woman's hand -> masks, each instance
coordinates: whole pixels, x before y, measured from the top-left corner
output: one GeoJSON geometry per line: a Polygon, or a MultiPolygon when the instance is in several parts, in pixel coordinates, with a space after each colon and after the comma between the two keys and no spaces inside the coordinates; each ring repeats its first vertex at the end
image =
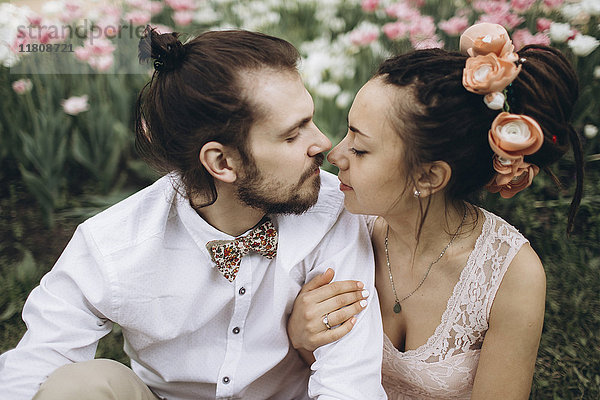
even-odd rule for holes
{"type": "Polygon", "coordinates": [[[366,299],[369,295],[362,282],[351,280],[330,283],[335,273],[330,267],[326,272],[314,278],[303,286],[296,299],[287,326],[288,335],[294,348],[298,350],[307,350],[311,352],[321,346],[338,340],[350,331],[356,321],[356,316],[367,304],[366,299]],[[323,321],[326,315],[331,329],[328,329],[323,321]]]}

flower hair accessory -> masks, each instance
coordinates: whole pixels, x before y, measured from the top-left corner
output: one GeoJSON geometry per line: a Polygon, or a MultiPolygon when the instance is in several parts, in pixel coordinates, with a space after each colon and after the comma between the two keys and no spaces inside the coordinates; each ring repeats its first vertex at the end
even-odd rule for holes
{"type": "Polygon", "coordinates": [[[543,144],[543,132],[538,123],[530,117],[523,115],[511,114],[507,99],[507,90],[521,70],[524,59],[520,59],[505,28],[500,25],[491,23],[480,23],[470,27],[460,36],[460,52],[469,56],[464,69],[462,82],[467,91],[485,96],[483,102],[492,110],[503,110],[494,120],[488,134],[489,143],[494,155],[492,162],[496,174],[486,186],[487,191],[498,193],[504,198],[509,198],[529,186],[539,171],[539,167],[524,161],[524,156],[537,152],[543,144]]]}

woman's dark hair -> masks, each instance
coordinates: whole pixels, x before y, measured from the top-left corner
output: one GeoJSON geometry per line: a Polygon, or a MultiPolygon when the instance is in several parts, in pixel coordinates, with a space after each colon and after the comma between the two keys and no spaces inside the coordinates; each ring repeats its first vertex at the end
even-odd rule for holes
{"type": "Polygon", "coordinates": [[[244,75],[268,68],[277,71],[297,71],[299,53],[291,44],[284,40],[263,34],[240,30],[206,32],[184,44],[179,41],[177,33],[159,34],[148,27],[140,43],[140,62],[153,58],[155,71],[150,81],[144,87],[137,98],[135,114],[136,149],[145,161],[161,173],[175,172],[179,174],[188,198],[200,196],[207,200],[200,207],[213,204],[217,197],[214,180],[199,161],[199,152],[206,142],[214,141],[237,148],[244,161],[249,160],[246,145],[247,133],[257,117],[258,112],[246,96],[244,75]]]}
{"type": "MultiPolygon", "coordinates": [[[[405,142],[404,162],[410,177],[421,164],[440,160],[447,162],[453,170],[446,189],[447,199],[452,202],[474,202],[478,195],[495,173],[492,163],[493,154],[488,141],[488,132],[494,119],[500,112],[489,109],[483,101],[483,96],[468,92],[462,84],[463,69],[468,56],[439,49],[428,49],[415,51],[386,60],[380,67],[375,76],[380,77],[388,84],[403,88],[408,87],[411,100],[399,99],[395,109],[395,121],[402,121],[402,129],[397,129],[405,142]]],[[[543,130],[544,140],[542,147],[535,153],[525,157],[525,161],[536,165],[547,172],[557,184],[557,179],[548,167],[560,158],[572,147],[576,163],[577,185],[569,212],[567,232],[571,232],[575,215],[581,199],[583,183],[583,153],[580,138],[569,122],[573,108],[578,96],[578,83],[576,75],[569,62],[560,51],[547,46],[529,45],[517,52],[522,62],[522,70],[509,88],[507,98],[511,113],[526,115],[536,120],[543,130]]],[[[421,208],[421,226],[426,216],[429,204],[421,208]]]]}

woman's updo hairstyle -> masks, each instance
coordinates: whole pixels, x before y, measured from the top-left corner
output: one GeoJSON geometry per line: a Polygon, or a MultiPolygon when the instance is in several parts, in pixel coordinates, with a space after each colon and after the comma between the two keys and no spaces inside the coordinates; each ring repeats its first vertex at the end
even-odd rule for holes
{"type": "MultiPolygon", "coordinates": [[[[383,78],[384,82],[402,88],[409,88],[409,99],[399,98],[392,121],[398,123],[398,133],[405,143],[404,162],[410,177],[422,164],[440,160],[448,163],[453,170],[446,189],[448,201],[457,202],[463,201],[476,202],[477,196],[496,174],[491,161],[494,155],[488,140],[488,132],[499,111],[488,108],[483,100],[483,96],[466,90],[463,84],[463,71],[468,56],[439,49],[416,50],[387,60],[380,67],[375,76],[383,78]]],[[[583,183],[583,159],[580,139],[569,122],[573,108],[578,96],[578,84],[576,75],[567,59],[557,50],[550,47],[532,45],[525,47],[518,52],[522,69],[507,90],[510,113],[526,115],[536,120],[542,129],[544,138],[541,148],[533,154],[525,156],[525,161],[536,165],[550,174],[554,181],[559,182],[548,167],[566,153],[571,145],[575,156],[577,175],[577,187],[570,207],[567,232],[572,230],[574,217],[581,198],[583,183]]],[[[427,212],[427,207],[422,213],[423,221],[427,212]]]]}
{"type": "Polygon", "coordinates": [[[300,58],[298,51],[287,41],[263,34],[241,30],[219,31],[206,32],[184,43],[178,41],[178,33],[161,34],[148,27],[139,43],[139,57],[141,62],[152,59],[155,70],[150,81],[144,86],[137,99],[135,113],[136,149],[145,161],[163,175],[174,171],[180,178],[187,197],[201,203],[193,206],[201,207],[213,204],[217,197],[213,178],[199,161],[200,150],[207,142],[214,141],[236,148],[243,162],[247,162],[250,156],[246,145],[247,133],[260,112],[247,96],[248,74],[265,69],[277,72],[297,72],[297,63],[300,58]]]}

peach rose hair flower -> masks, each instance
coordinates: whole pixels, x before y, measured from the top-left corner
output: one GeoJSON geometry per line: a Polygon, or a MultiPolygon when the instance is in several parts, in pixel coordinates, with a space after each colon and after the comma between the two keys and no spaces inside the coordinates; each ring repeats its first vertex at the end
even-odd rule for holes
{"type": "MultiPolygon", "coordinates": [[[[521,71],[522,65],[516,65],[519,58],[505,28],[500,25],[491,23],[480,23],[470,27],[460,36],[460,52],[469,55],[463,73],[462,83],[468,91],[485,96],[484,101],[489,108],[494,110],[509,109],[506,102],[507,88],[521,71]]],[[[489,192],[498,193],[504,198],[510,198],[520,191],[530,186],[534,177],[539,173],[539,167],[524,161],[524,156],[537,152],[543,144],[544,136],[540,125],[533,119],[527,116],[501,112],[494,120],[488,134],[488,141],[494,153],[492,163],[496,173],[492,179],[485,187],[489,192]]]]}
{"type": "Polygon", "coordinates": [[[510,84],[514,80],[521,70],[521,64],[517,67],[515,63],[506,59],[498,57],[493,53],[468,58],[463,73],[463,84],[468,91],[481,95],[485,95],[494,92],[500,92],[510,84]]]}
{"type": "Polygon", "coordinates": [[[494,120],[488,134],[489,143],[492,149],[497,155],[506,159],[516,159],[525,155],[529,155],[538,151],[543,143],[544,136],[541,128],[537,122],[532,118],[524,115],[511,114],[507,112],[501,112],[494,120]]]}
{"type": "Polygon", "coordinates": [[[490,23],[482,23],[471,26],[463,32],[460,38],[460,53],[467,54],[472,57],[493,53],[499,57],[504,57],[511,61],[515,61],[519,58],[514,52],[514,47],[511,41],[508,33],[504,27],[498,24],[490,23]]]}
{"type": "Polygon", "coordinates": [[[493,193],[499,192],[503,198],[510,198],[520,191],[530,186],[533,179],[539,172],[539,167],[524,161],[524,156],[535,153],[543,145],[543,135],[540,125],[533,119],[524,115],[518,115],[501,112],[494,120],[488,134],[489,144],[495,154],[493,158],[493,166],[496,174],[490,183],[486,186],[487,190],[493,193]]]}
{"type": "Polygon", "coordinates": [[[466,89],[474,93],[484,95],[494,92],[500,92],[513,81],[521,70],[521,65],[518,66],[514,63],[518,60],[518,56],[514,51],[514,47],[505,28],[500,25],[491,23],[481,23],[469,27],[460,37],[460,53],[469,54],[463,74],[463,84],[466,89]]]}
{"type": "Polygon", "coordinates": [[[492,193],[500,193],[500,196],[504,198],[510,198],[522,190],[530,186],[534,178],[539,172],[539,167],[532,164],[527,164],[527,167],[524,167],[520,175],[512,177],[508,183],[500,184],[499,180],[502,181],[502,175],[495,176],[492,180],[485,188],[492,193]]]}

